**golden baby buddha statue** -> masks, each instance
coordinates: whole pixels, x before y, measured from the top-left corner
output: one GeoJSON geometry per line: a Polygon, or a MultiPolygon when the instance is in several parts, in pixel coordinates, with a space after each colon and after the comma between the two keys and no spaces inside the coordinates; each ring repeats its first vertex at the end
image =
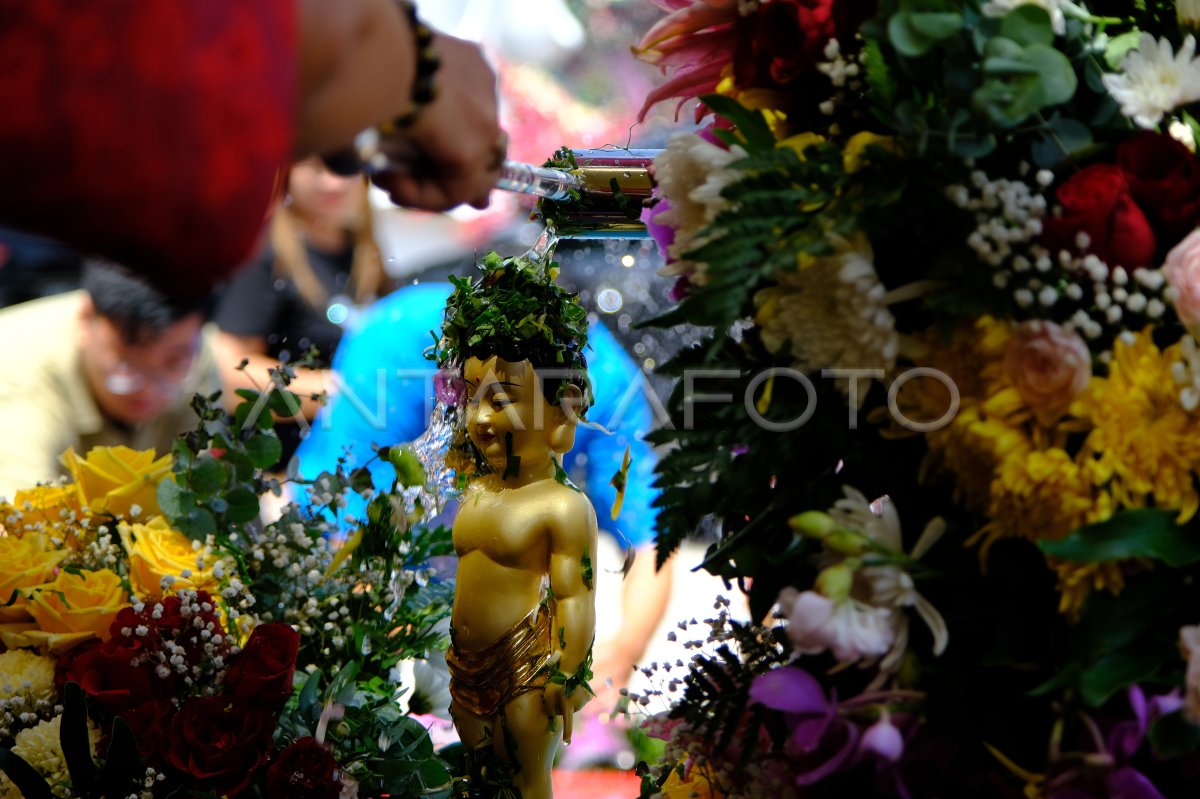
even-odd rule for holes
{"type": "Polygon", "coordinates": [[[470,754],[467,797],[511,796],[515,788],[523,799],[551,799],[551,764],[560,739],[570,743],[572,715],[590,698],[591,654],[595,623],[595,601],[592,565],[597,533],[596,513],[585,495],[567,481],[559,460],[573,445],[576,425],[587,406],[586,366],[581,352],[586,342],[586,314],[575,297],[557,286],[545,264],[491,256],[483,263],[484,276],[475,282],[456,281],[436,355],[443,366],[461,370],[466,402],[457,468],[467,478],[453,530],[453,542],[459,559],[451,621],[451,648],[447,655],[454,724],[470,754]]]}

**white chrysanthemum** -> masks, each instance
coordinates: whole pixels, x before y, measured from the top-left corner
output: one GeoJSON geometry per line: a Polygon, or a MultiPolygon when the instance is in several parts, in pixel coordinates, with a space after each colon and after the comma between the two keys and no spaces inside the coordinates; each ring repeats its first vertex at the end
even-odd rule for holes
{"type": "MultiPolygon", "coordinates": [[[[797,369],[803,372],[815,372],[831,368],[893,370],[899,347],[899,340],[892,315],[888,309],[889,294],[880,282],[874,268],[873,252],[867,239],[860,235],[850,241],[836,236],[830,237],[836,249],[834,254],[814,259],[797,271],[781,276],[779,285],[757,292],[755,299],[762,340],[769,351],[778,352],[788,345],[797,369]]],[[[851,380],[837,380],[837,384],[844,393],[849,392],[851,380]]],[[[866,390],[860,384],[858,392],[859,405],[865,398],[866,390]]]]}
{"type": "Polygon", "coordinates": [[[991,0],[983,5],[982,10],[985,16],[996,18],[1002,18],[1018,7],[1025,5],[1035,5],[1043,8],[1049,13],[1054,32],[1060,36],[1066,34],[1066,25],[1064,11],[1064,0],[991,0]]]}
{"type": "Polygon", "coordinates": [[[1180,106],[1200,100],[1200,60],[1195,58],[1196,39],[1188,34],[1178,53],[1174,53],[1170,41],[1165,38],[1156,41],[1150,34],[1142,33],[1139,38],[1138,47],[1127,54],[1122,65],[1122,72],[1106,74],[1101,80],[1109,93],[1120,105],[1122,113],[1131,118],[1141,127],[1151,129],[1157,127],[1165,114],[1180,106]]]}
{"type": "Polygon", "coordinates": [[[747,157],[744,149],[736,145],[727,150],[708,141],[695,133],[677,133],[670,138],[666,148],[655,158],[655,174],[662,194],[668,199],[670,207],[653,218],[656,223],[670,226],[675,232],[674,241],[667,251],[673,260],[662,272],[669,275],[689,273],[693,283],[705,283],[704,266],[682,260],[685,253],[704,243],[697,235],[702,228],[713,222],[718,214],[730,206],[730,202],[721,196],[722,191],[743,176],[741,171],[728,168],[729,163],[747,157]]]}
{"type": "Polygon", "coordinates": [[[397,701],[401,711],[407,714],[430,715],[449,720],[451,697],[449,691],[450,676],[443,652],[433,652],[428,659],[409,659],[396,664],[389,675],[392,681],[404,689],[397,701]]]}
{"type": "Polygon", "coordinates": [[[14,649],[0,654],[0,699],[10,699],[21,696],[30,706],[39,701],[53,701],[56,697],[54,684],[55,660],[21,649],[14,649]]]}

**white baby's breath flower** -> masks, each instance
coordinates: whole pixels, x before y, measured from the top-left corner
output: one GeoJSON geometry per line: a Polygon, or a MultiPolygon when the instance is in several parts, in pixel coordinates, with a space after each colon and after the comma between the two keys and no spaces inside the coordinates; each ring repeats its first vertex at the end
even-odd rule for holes
{"type": "Polygon", "coordinates": [[[1165,114],[1180,106],[1200,100],[1200,64],[1195,57],[1196,40],[1191,34],[1186,37],[1178,53],[1174,53],[1170,41],[1165,38],[1156,41],[1150,34],[1141,33],[1137,47],[1127,54],[1122,65],[1122,72],[1103,75],[1102,81],[1110,95],[1120,104],[1122,113],[1131,118],[1141,127],[1151,129],[1157,127],[1165,114]]]}
{"type": "Polygon", "coordinates": [[[1060,36],[1066,34],[1066,25],[1064,11],[1064,0],[990,0],[983,5],[982,10],[985,16],[996,18],[1002,18],[1018,7],[1025,5],[1036,5],[1046,10],[1050,15],[1052,27],[1055,33],[1060,36]]]}

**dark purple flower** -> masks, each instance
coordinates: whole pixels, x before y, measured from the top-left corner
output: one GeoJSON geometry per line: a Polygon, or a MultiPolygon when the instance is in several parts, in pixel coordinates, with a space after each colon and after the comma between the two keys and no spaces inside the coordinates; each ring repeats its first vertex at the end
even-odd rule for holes
{"type": "Polygon", "coordinates": [[[1155,787],[1147,777],[1131,767],[1126,767],[1111,774],[1108,779],[1109,799],[1165,799],[1164,795],[1155,787]]]}

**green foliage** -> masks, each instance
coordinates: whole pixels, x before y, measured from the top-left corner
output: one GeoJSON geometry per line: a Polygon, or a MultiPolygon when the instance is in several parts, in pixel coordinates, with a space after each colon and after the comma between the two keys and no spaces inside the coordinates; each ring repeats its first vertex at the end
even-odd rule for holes
{"type": "Polygon", "coordinates": [[[529,359],[536,367],[586,369],[584,352],[587,342],[587,313],[575,294],[566,291],[554,282],[556,267],[552,262],[534,262],[523,257],[505,258],[489,252],[478,265],[481,273],[477,279],[451,278],[455,288],[447,303],[441,339],[430,356],[441,365],[461,364],[471,357],[486,358],[496,354],[512,363],[529,359]]]}
{"type": "Polygon", "coordinates": [[[1086,526],[1061,539],[1039,542],[1041,549],[1049,555],[1080,563],[1096,563],[1133,558],[1150,558],[1162,561],[1174,569],[1200,562],[1200,541],[1194,529],[1176,524],[1176,513],[1164,510],[1144,509],[1118,512],[1106,521],[1086,526]]]}

